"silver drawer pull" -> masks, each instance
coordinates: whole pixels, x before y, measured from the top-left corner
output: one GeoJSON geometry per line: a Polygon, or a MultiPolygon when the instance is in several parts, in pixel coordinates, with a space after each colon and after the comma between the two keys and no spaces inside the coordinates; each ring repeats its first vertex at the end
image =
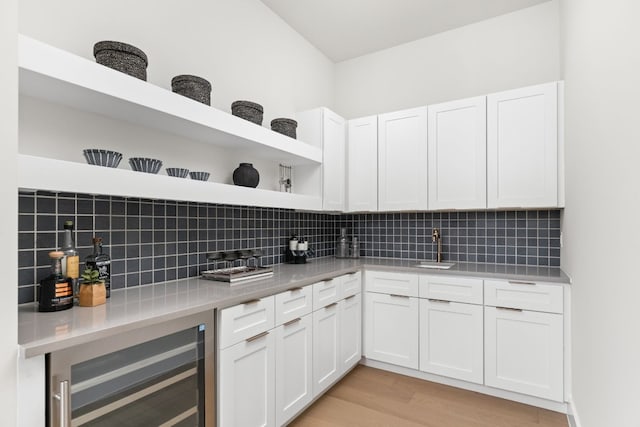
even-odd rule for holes
{"type": "Polygon", "coordinates": [[[302,318],[295,318],[283,324],[283,326],[288,326],[296,323],[302,320],[300,319],[302,318]]]}
{"type": "Polygon", "coordinates": [[[520,309],[507,307],[496,307],[496,309],[503,310],[518,312],[522,312],[524,310],[520,309]]]}
{"type": "Polygon", "coordinates": [[[338,306],[336,305],[339,303],[335,302],[331,304],[326,306],[325,309],[327,309],[327,310],[334,307],[334,306],[338,306]]]}
{"type": "Polygon", "coordinates": [[[259,339],[264,337],[268,335],[270,333],[267,331],[261,333],[247,339],[246,340],[248,343],[259,339]]]}
{"type": "Polygon", "coordinates": [[[252,299],[254,300],[250,300],[243,303],[245,305],[249,305],[258,303],[262,300],[258,299],[252,299]]]}
{"type": "Polygon", "coordinates": [[[291,292],[295,292],[300,291],[304,288],[300,287],[294,287],[296,288],[292,288],[287,291],[291,292]]]}
{"type": "Polygon", "coordinates": [[[408,298],[406,299],[410,298],[409,296],[396,294],[392,294],[388,295],[391,297],[402,298],[408,298]]]}
{"type": "Polygon", "coordinates": [[[509,284],[513,284],[515,285],[519,284],[524,285],[536,285],[536,283],[535,282],[521,281],[508,281],[509,284]]]}
{"type": "Polygon", "coordinates": [[[355,294],[350,296],[349,296],[345,298],[345,301],[347,301],[352,299],[357,295],[355,294]]]}
{"type": "Polygon", "coordinates": [[[450,302],[451,301],[438,299],[433,299],[429,298],[428,301],[436,303],[444,303],[449,304],[450,302]]]}
{"type": "Polygon", "coordinates": [[[333,281],[334,278],[330,278],[328,279],[324,279],[320,282],[325,282],[325,283],[333,281]]]}

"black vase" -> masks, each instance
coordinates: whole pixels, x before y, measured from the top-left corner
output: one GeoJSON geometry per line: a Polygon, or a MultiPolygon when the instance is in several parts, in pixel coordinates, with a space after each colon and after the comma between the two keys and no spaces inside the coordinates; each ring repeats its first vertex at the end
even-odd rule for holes
{"type": "Polygon", "coordinates": [[[235,185],[256,188],[259,182],[259,172],[255,169],[251,163],[240,163],[239,167],[234,170],[233,177],[233,181],[235,185]]]}

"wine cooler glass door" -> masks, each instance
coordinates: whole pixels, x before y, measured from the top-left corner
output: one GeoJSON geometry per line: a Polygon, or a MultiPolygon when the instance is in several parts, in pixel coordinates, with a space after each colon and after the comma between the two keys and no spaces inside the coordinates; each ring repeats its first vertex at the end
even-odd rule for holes
{"type": "Polygon", "coordinates": [[[207,316],[193,316],[166,324],[147,327],[51,354],[49,359],[50,381],[50,425],[63,427],[78,426],[198,426],[205,427],[213,425],[213,325],[213,315],[211,311],[207,316]]]}

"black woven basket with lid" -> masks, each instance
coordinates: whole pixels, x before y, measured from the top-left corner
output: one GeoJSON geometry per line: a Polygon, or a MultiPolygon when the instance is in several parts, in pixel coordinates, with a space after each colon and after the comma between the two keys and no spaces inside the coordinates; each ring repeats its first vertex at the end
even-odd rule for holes
{"type": "Polygon", "coordinates": [[[292,119],[284,118],[276,118],[271,121],[271,129],[276,132],[283,134],[292,138],[296,140],[296,135],[297,121],[292,119]]]}
{"type": "Polygon", "coordinates": [[[172,91],[179,94],[207,105],[211,105],[211,91],[212,87],[210,82],[203,78],[192,75],[179,75],[172,78],[171,83],[172,91]]]}
{"type": "Polygon", "coordinates": [[[257,124],[262,126],[263,116],[263,107],[259,104],[253,102],[240,100],[233,102],[231,108],[232,114],[239,117],[257,124]]]}
{"type": "Polygon", "coordinates": [[[136,47],[125,43],[114,41],[100,41],[94,45],[94,57],[98,63],[145,81],[147,78],[146,69],[148,65],[148,60],[146,55],[143,51],[136,47]]]}

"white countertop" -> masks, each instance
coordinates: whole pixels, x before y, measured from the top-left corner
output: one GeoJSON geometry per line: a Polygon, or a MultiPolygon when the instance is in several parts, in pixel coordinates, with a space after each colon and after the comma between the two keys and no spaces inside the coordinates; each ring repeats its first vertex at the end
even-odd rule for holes
{"type": "Polygon", "coordinates": [[[368,269],[402,271],[434,275],[444,275],[536,281],[562,284],[569,283],[568,276],[558,268],[512,266],[465,263],[458,263],[449,270],[435,270],[415,267],[417,260],[402,260],[377,258],[344,259],[326,258],[312,259],[306,264],[295,265],[285,264],[274,266],[274,275],[270,278],[234,285],[195,278],[117,290],[113,290],[105,305],[89,308],[76,306],[72,309],[53,313],[42,313],[37,311],[37,303],[19,306],[19,323],[18,340],[23,357],[31,357],[88,342],[128,330],[204,311],[235,305],[245,301],[270,295],[295,287],[304,286],[329,278],[357,271],[363,266],[368,269]]]}

